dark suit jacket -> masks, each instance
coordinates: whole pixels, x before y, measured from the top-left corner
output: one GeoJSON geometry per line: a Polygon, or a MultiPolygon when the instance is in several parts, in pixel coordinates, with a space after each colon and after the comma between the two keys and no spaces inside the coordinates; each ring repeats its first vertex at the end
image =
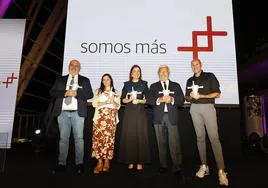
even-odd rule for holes
{"type": "MultiPolygon", "coordinates": [[[[91,88],[90,80],[84,76],[78,75],[78,85],[83,87],[82,88],[78,88],[76,98],[78,102],[78,112],[79,116],[83,117],[87,117],[87,100],[93,97],[92,86],[91,88]]],[[[54,107],[52,113],[55,116],[59,116],[62,110],[62,104],[66,90],[66,86],[68,78],[68,74],[64,76],[60,76],[56,81],[50,91],[50,95],[54,98],[55,98],[55,102],[54,107]]]]}
{"type": "MultiPolygon", "coordinates": [[[[147,103],[153,107],[154,124],[161,124],[164,113],[164,109],[165,103],[160,103],[160,105],[157,105],[156,102],[159,97],[163,96],[163,94],[159,94],[159,92],[163,90],[160,80],[159,82],[154,83],[150,86],[149,93],[147,100],[147,103]]],[[[181,88],[179,84],[175,82],[169,81],[169,90],[175,92],[174,94],[170,94],[170,96],[174,97],[174,104],[167,104],[169,120],[172,125],[174,125],[178,124],[179,118],[178,105],[183,104],[184,102],[184,96],[181,88]]]]}

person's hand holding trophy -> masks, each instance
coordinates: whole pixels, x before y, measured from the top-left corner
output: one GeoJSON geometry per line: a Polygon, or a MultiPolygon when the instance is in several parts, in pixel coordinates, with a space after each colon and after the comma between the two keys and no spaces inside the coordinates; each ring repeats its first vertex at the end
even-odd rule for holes
{"type": "Polygon", "coordinates": [[[77,96],[77,92],[78,88],[83,88],[76,83],[72,83],[74,84],[70,85],[71,89],[68,90],[68,94],[70,95],[67,95],[73,97],[77,96]]]}
{"type": "Polygon", "coordinates": [[[160,98],[160,102],[171,103],[172,103],[174,99],[172,99],[174,98],[170,96],[170,94],[174,94],[174,92],[169,90],[170,89],[163,89],[163,91],[161,92],[159,92],[159,94],[163,94],[164,95],[160,98]]]}
{"type": "Polygon", "coordinates": [[[133,87],[132,86],[132,91],[129,93],[127,93],[128,98],[129,96],[130,103],[132,101],[133,104],[138,104],[139,103],[139,99],[137,99],[137,95],[140,94],[141,94],[141,92],[135,91],[133,87]]]}
{"type": "Polygon", "coordinates": [[[191,89],[192,89],[191,93],[190,94],[191,97],[197,100],[198,98],[199,100],[200,96],[199,91],[198,93],[199,88],[203,88],[203,86],[195,85],[193,80],[192,85],[192,86],[186,88],[191,89]]]}
{"type": "Polygon", "coordinates": [[[107,104],[113,104],[115,107],[116,109],[118,105],[115,101],[115,97],[119,96],[114,92],[113,93],[113,88],[112,86],[109,92],[106,92],[106,93],[108,97],[106,101],[107,104]]]}

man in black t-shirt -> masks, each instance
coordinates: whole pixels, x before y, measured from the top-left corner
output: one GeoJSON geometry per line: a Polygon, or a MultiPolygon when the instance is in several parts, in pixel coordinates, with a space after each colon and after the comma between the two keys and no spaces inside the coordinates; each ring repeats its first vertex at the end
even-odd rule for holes
{"type": "Polygon", "coordinates": [[[191,65],[194,75],[187,80],[185,97],[186,101],[191,102],[190,112],[192,119],[197,138],[197,144],[199,152],[200,159],[202,163],[199,170],[195,175],[199,178],[203,178],[204,176],[209,174],[209,169],[207,165],[206,156],[206,129],[212,146],[213,151],[219,171],[218,170],[219,181],[220,185],[228,185],[228,180],[223,168],[225,168],[221,145],[218,134],[218,129],[216,113],[215,106],[214,108],[215,98],[220,97],[221,92],[219,83],[217,79],[213,73],[203,72],[202,68],[202,64],[199,59],[195,59],[191,61],[191,65]],[[198,88],[198,91],[193,88],[198,88]]]}

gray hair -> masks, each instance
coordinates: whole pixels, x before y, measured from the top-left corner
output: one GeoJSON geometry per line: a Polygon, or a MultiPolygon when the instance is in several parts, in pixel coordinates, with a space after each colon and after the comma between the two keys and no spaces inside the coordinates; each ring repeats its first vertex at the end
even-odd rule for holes
{"type": "Polygon", "coordinates": [[[170,74],[170,69],[168,65],[160,65],[158,69],[158,76],[160,71],[162,68],[167,68],[169,76],[170,74]]]}

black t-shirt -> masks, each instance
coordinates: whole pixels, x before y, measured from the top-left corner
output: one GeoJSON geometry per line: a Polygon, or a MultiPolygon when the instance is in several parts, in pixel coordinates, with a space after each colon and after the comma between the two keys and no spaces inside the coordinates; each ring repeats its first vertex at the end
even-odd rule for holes
{"type": "MultiPolygon", "coordinates": [[[[198,94],[208,94],[212,93],[217,92],[221,93],[220,88],[219,82],[218,81],[214,74],[209,72],[204,72],[202,71],[199,77],[197,77],[194,75],[190,78],[187,80],[186,89],[186,96],[190,96],[191,89],[188,89],[188,87],[192,86],[192,84],[193,80],[195,85],[203,86],[203,88],[199,88],[198,92],[200,93],[198,94]]],[[[212,99],[202,98],[202,99],[195,100],[197,99],[192,99],[192,103],[201,104],[206,104],[210,103],[214,104],[215,103],[215,99],[214,98],[212,99]]]]}

